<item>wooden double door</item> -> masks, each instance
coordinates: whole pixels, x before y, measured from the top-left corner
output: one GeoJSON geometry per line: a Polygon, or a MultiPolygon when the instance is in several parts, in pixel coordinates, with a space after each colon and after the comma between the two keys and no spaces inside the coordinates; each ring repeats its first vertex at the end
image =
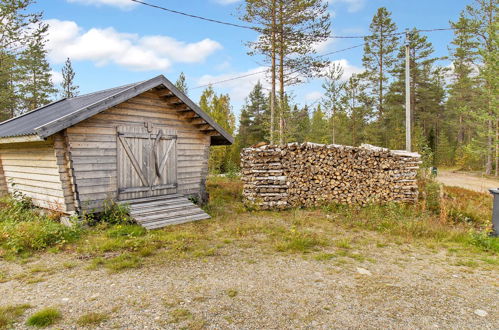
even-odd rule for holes
{"type": "Polygon", "coordinates": [[[177,163],[176,150],[177,138],[176,131],[164,127],[154,126],[149,123],[145,123],[144,126],[119,126],[117,129],[117,171],[118,199],[122,200],[172,194],[177,193],[177,163]]]}

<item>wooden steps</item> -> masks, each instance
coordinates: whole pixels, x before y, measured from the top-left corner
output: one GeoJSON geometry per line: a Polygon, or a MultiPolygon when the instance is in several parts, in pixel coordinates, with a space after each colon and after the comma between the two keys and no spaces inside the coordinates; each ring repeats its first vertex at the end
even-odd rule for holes
{"type": "Polygon", "coordinates": [[[121,203],[130,205],[130,214],[138,223],[147,229],[157,229],[165,226],[210,218],[204,211],[185,197],[178,194],[167,195],[144,198],[125,200],[121,201],[121,203]]]}

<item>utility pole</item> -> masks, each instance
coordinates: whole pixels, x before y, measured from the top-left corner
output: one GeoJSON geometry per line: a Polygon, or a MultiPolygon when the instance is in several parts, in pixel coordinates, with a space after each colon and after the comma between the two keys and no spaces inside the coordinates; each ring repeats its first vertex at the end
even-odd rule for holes
{"type": "Polygon", "coordinates": [[[406,150],[411,153],[411,104],[410,99],[411,95],[410,90],[410,47],[409,30],[406,28],[405,52],[406,51],[405,83],[406,103],[405,112],[406,110],[406,150]]]}

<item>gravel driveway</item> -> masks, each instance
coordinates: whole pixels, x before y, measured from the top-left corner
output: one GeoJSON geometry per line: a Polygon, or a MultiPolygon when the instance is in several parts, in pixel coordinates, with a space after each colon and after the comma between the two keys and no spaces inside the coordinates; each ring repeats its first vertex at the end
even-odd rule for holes
{"type": "Polygon", "coordinates": [[[481,177],[459,172],[451,171],[439,170],[438,174],[436,178],[437,181],[448,186],[455,186],[475,191],[489,193],[489,189],[499,187],[499,180],[497,180],[481,177]]]}
{"type": "Polygon", "coordinates": [[[24,264],[0,261],[0,268],[7,277],[0,285],[0,306],[27,303],[32,306],[15,327],[23,330],[26,318],[35,311],[44,307],[55,306],[61,310],[63,319],[56,324],[56,328],[77,329],[76,320],[85,313],[98,312],[109,314],[109,319],[100,324],[99,328],[150,329],[177,328],[279,329],[300,328],[336,328],[343,329],[366,328],[412,329],[416,328],[495,329],[499,328],[499,279],[497,266],[480,261],[468,262],[468,258],[451,253],[447,250],[436,250],[428,247],[399,244],[377,245],[373,244],[362,248],[363,258],[337,257],[319,261],[310,254],[300,255],[277,253],[266,253],[250,247],[226,246],[215,256],[202,259],[178,260],[162,260],[159,256],[142,268],[111,274],[102,269],[88,270],[89,261],[77,259],[76,255],[65,253],[42,255],[34,261],[24,264]]]}

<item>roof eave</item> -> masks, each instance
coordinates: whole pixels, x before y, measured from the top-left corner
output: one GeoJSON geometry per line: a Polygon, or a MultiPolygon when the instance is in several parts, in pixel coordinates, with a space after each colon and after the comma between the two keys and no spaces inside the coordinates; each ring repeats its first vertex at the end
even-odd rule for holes
{"type": "Polygon", "coordinates": [[[0,137],[0,144],[1,144],[22,143],[43,141],[45,139],[36,134],[32,134],[30,135],[17,136],[5,137],[0,137]]]}
{"type": "Polygon", "coordinates": [[[123,91],[117,93],[105,99],[43,125],[34,129],[40,138],[44,139],[62,130],[78,123],[103,111],[126,101],[140,94],[158,86],[162,85],[174,93],[177,97],[202,118],[220,134],[219,138],[212,139],[212,145],[229,145],[234,142],[234,138],[214,121],[214,120],[193,102],[183,93],[176,88],[174,84],[167,80],[162,74],[156,77],[133,86],[123,91]]]}

